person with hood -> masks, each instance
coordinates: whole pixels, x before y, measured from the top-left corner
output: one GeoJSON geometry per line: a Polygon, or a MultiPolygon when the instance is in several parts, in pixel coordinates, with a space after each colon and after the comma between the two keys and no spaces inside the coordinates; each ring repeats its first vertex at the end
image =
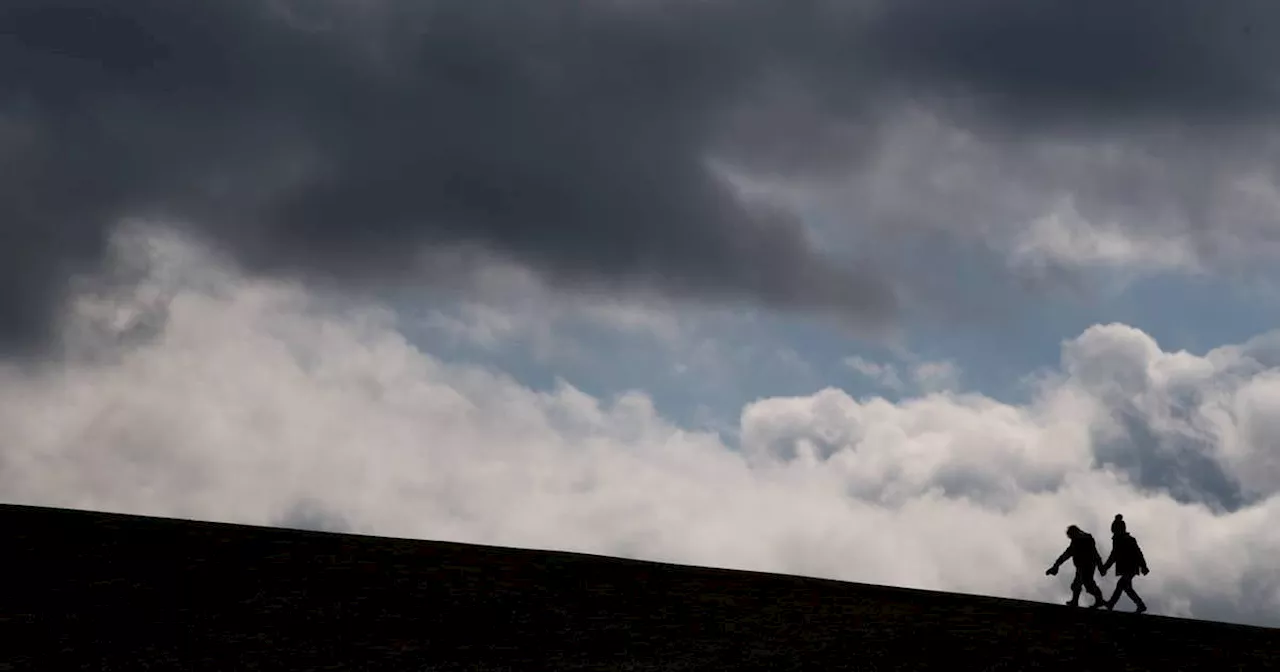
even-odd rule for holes
{"type": "Polygon", "coordinates": [[[1070,540],[1069,546],[1047,571],[1046,575],[1052,576],[1057,574],[1059,566],[1069,558],[1073,560],[1076,571],[1071,587],[1073,597],[1065,603],[1069,606],[1078,606],[1081,590],[1086,589],[1095,601],[1089,608],[1098,608],[1106,604],[1103,595],[1094,578],[1094,571],[1101,568],[1101,575],[1105,576],[1106,572],[1092,536],[1075,525],[1071,525],[1066,530],[1066,534],[1070,540]]]}
{"type": "Polygon", "coordinates": [[[1122,593],[1127,594],[1137,607],[1135,613],[1146,612],[1147,606],[1133,588],[1132,581],[1139,572],[1144,576],[1150,573],[1145,558],[1135,538],[1127,532],[1126,524],[1121,515],[1117,513],[1110,527],[1114,537],[1112,550],[1102,567],[1103,573],[1114,564],[1118,581],[1113,594],[1106,606],[1110,610],[1114,609],[1122,593]]]}

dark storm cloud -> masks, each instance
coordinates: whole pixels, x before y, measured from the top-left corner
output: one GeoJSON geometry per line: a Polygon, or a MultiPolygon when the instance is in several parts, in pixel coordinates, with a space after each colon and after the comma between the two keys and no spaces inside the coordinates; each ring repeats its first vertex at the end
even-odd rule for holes
{"type": "Polygon", "coordinates": [[[97,5],[42,0],[4,4],[0,53],[5,127],[4,246],[0,318],[9,336],[39,336],[64,266],[96,260],[105,227],[126,215],[168,216],[195,224],[260,268],[367,276],[401,272],[422,244],[475,244],[530,265],[560,284],[642,284],[677,293],[751,299],[777,306],[824,309],[877,320],[891,307],[892,296],[878,281],[820,257],[791,222],[740,204],[702,162],[718,119],[755,73],[748,44],[766,24],[736,10],[598,2],[496,2],[272,3],[265,0],[205,2],[130,0],[97,5]]]}
{"type": "Polygon", "coordinates": [[[909,102],[998,127],[1054,116],[1088,128],[1136,118],[1188,123],[1207,117],[1256,120],[1271,115],[1274,89],[1265,57],[1275,49],[1273,11],[1261,3],[1121,2],[903,2],[582,0],[401,1],[139,0],[87,3],[60,0],[9,0],[0,6],[0,334],[9,346],[40,342],[66,273],[98,261],[107,229],[122,216],[159,216],[185,222],[230,248],[255,269],[364,278],[406,273],[422,246],[473,246],[526,263],[554,283],[642,286],[687,297],[752,300],[773,307],[830,312],[866,324],[883,321],[895,307],[891,278],[867,263],[876,253],[869,245],[861,262],[832,260],[810,245],[795,222],[741,201],[706,163],[717,157],[749,168],[801,175],[855,163],[878,145],[880,124],[909,102]]]}
{"type": "Polygon", "coordinates": [[[1280,53],[1280,8],[1265,0],[1229,0],[1208,3],[1195,0],[1146,1],[1060,0],[964,0],[954,3],[908,0],[885,2],[872,35],[876,49],[896,76],[914,80],[934,92],[976,93],[1009,114],[1004,123],[1016,123],[1015,117],[1049,117],[1066,125],[1148,121],[1235,123],[1275,115],[1278,89],[1270,65],[1280,53]]]}

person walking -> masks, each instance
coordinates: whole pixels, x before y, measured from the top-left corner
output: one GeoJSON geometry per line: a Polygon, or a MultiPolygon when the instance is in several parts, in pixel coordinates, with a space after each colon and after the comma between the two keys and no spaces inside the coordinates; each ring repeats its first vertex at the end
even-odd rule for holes
{"type": "MultiPolygon", "coordinates": [[[[1073,560],[1076,571],[1071,587],[1073,597],[1065,603],[1069,606],[1078,606],[1081,589],[1087,590],[1095,600],[1089,608],[1099,608],[1105,604],[1103,595],[1094,578],[1094,569],[1100,569],[1103,564],[1092,535],[1085,532],[1075,525],[1071,525],[1066,530],[1066,534],[1070,540],[1069,546],[1046,572],[1046,575],[1052,576],[1057,574],[1059,566],[1069,558],[1073,560]]],[[[1105,568],[1100,572],[1105,577],[1105,568]]]]}
{"type": "Polygon", "coordinates": [[[1139,573],[1146,576],[1149,572],[1144,555],[1136,539],[1127,532],[1127,526],[1120,513],[1116,515],[1110,527],[1114,537],[1112,550],[1102,567],[1103,573],[1114,564],[1118,580],[1113,594],[1106,606],[1110,611],[1114,609],[1122,593],[1127,594],[1136,606],[1135,614],[1145,612],[1147,608],[1144,602],[1133,587],[1133,579],[1139,573]]]}

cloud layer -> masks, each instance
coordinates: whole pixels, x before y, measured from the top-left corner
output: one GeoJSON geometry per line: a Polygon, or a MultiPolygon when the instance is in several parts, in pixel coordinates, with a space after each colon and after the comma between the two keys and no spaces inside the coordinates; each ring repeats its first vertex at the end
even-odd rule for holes
{"type": "Polygon", "coordinates": [[[1174,240],[1155,262],[1160,268],[1275,254],[1276,86],[1270,72],[1280,9],[1261,1],[1165,2],[1157,13],[1139,1],[1018,3],[1010,0],[838,2],[548,0],[544,2],[230,0],[219,2],[124,0],[93,8],[63,0],[13,0],[0,13],[0,325],[9,346],[42,343],[68,273],[100,261],[111,228],[122,216],[165,217],[198,228],[256,270],[355,280],[450,277],[451,269],[422,261],[424,249],[465,250],[517,260],[559,286],[641,287],[675,296],[832,313],[856,325],[877,326],[922,293],[956,291],[897,267],[893,253],[916,254],[921,235],[946,257],[959,239],[976,238],[1035,264],[1070,267],[1081,258],[1134,260],[1128,230],[1146,241],[1153,227],[1174,240]],[[823,232],[824,250],[795,217],[737,193],[734,173],[786,181],[841,176],[837,232],[823,232]],[[1017,236],[1017,231],[1060,207],[1064,197],[1089,225],[1118,229],[1108,250],[1080,250],[1060,236],[1017,236]]]}
{"type": "Polygon", "coordinates": [[[1280,348],[1274,334],[1200,355],[1165,352],[1146,334],[1123,325],[1098,325],[1064,344],[1061,368],[1041,378],[1039,392],[1026,405],[1011,405],[972,393],[938,392],[894,402],[827,389],[807,396],[763,398],[743,408],[736,447],[712,433],[688,431],[660,416],[643,392],[597,400],[566,383],[538,391],[480,367],[447,363],[405,340],[391,312],[342,304],[293,284],[254,279],[181,238],[141,231],[120,240],[113,274],[83,285],[59,326],[65,357],[53,362],[0,370],[0,499],[15,502],[570,550],[1049,600],[1064,599],[1066,584],[1042,573],[1065,544],[1061,529],[1073,522],[1094,532],[1107,550],[1106,521],[1121,511],[1143,545],[1153,571],[1138,586],[1156,612],[1280,625],[1279,547],[1275,408],[1280,402],[1280,348]]]}

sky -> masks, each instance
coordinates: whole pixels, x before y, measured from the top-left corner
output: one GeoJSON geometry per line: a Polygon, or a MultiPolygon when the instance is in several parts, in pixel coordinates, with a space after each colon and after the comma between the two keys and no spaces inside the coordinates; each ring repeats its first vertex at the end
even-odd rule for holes
{"type": "Polygon", "coordinates": [[[1070,578],[1044,576],[1076,523],[1110,551],[1109,520],[1122,513],[1152,569],[1135,583],[1154,613],[1280,626],[1280,533],[1272,524],[1280,503],[1280,330],[1275,263],[1280,254],[1280,85],[1270,71],[1280,46],[1280,6],[1255,0],[1140,2],[852,0],[548,0],[542,3],[384,0],[122,0],[94,8],[61,0],[11,0],[0,11],[0,185],[0,501],[570,551],[1060,602],[1070,578]]]}

